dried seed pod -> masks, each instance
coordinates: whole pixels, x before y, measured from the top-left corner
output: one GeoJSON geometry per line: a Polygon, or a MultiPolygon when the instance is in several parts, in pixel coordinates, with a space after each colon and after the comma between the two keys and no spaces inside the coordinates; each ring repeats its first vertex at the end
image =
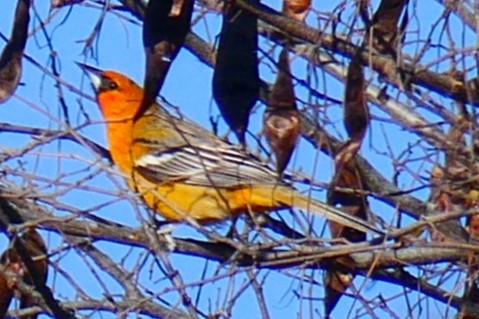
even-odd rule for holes
{"type": "MultiPolygon", "coordinates": [[[[7,279],[7,278],[3,276],[4,275],[0,276],[0,318],[5,318],[5,316],[8,311],[9,306],[13,297],[14,291],[14,284],[7,279]]],[[[8,267],[3,268],[8,270],[8,267]]],[[[2,266],[6,266],[8,265],[4,265],[2,266]]]]}
{"type": "Polygon", "coordinates": [[[268,106],[264,115],[263,125],[266,138],[269,145],[275,155],[276,159],[277,172],[280,176],[288,164],[297,143],[300,131],[300,127],[299,114],[297,109],[288,56],[288,48],[284,47],[280,55],[278,65],[279,67],[278,74],[269,97],[268,106]]]}
{"type": "Polygon", "coordinates": [[[311,5],[311,0],[283,0],[283,11],[285,15],[291,18],[302,22],[305,18],[311,5]]]}
{"type": "Polygon", "coordinates": [[[405,6],[407,6],[408,0],[382,0],[373,17],[372,26],[370,30],[373,34],[373,47],[379,52],[383,54],[388,54],[395,55],[398,37],[398,25],[399,19],[405,6]]]}
{"type": "Polygon", "coordinates": [[[250,112],[257,100],[259,95],[259,84],[257,49],[257,17],[253,14],[238,8],[233,4],[226,4],[223,15],[223,22],[220,37],[213,78],[213,96],[225,121],[233,131],[241,143],[245,145],[245,134],[248,125],[250,112]]]}
{"type": "Polygon", "coordinates": [[[365,95],[365,88],[364,69],[361,63],[361,49],[360,47],[351,61],[348,67],[345,91],[344,106],[344,115],[343,119],[345,128],[350,139],[345,143],[337,154],[335,159],[338,164],[345,163],[355,156],[361,145],[367,129],[369,125],[369,111],[365,95]]]}
{"type": "Polygon", "coordinates": [[[28,26],[30,18],[29,12],[30,4],[30,0],[18,0],[12,32],[11,36],[0,57],[0,103],[3,103],[11,97],[17,88],[21,78],[22,70],[22,58],[28,36],[28,26]]]}
{"type": "Polygon", "coordinates": [[[180,50],[190,29],[191,18],[193,10],[194,0],[150,0],[147,5],[143,28],[143,41],[146,57],[146,62],[144,84],[144,96],[142,102],[142,107],[137,115],[143,113],[149,106],[155,102],[158,94],[164,82],[171,64],[176,57],[180,50]]]}
{"type": "MultiPolygon", "coordinates": [[[[25,284],[33,285],[32,275],[46,284],[48,273],[47,247],[42,237],[34,228],[30,228],[21,236],[14,239],[10,247],[4,252],[0,258],[0,262],[3,266],[19,275],[25,284]],[[32,260],[34,268],[34,273],[30,273],[17,250],[17,241],[19,241],[32,260]]],[[[0,285],[0,314],[4,315],[7,310],[15,288],[14,283],[10,283],[1,276],[0,285]]],[[[20,305],[20,309],[23,309],[35,306],[39,303],[29,295],[19,293],[20,305]]],[[[33,315],[24,318],[32,319],[36,319],[38,315],[33,315]]]]}
{"type": "Polygon", "coordinates": [[[66,6],[77,4],[86,1],[84,0],[52,0],[51,3],[52,8],[60,8],[66,6]]]}
{"type": "MultiPolygon", "coordinates": [[[[340,205],[347,212],[351,215],[366,220],[367,216],[368,203],[366,197],[360,194],[338,191],[336,187],[345,188],[349,188],[359,190],[363,190],[363,184],[354,160],[352,160],[346,163],[336,164],[336,174],[328,190],[328,204],[333,205],[340,205]]],[[[324,281],[325,287],[325,314],[329,316],[341,297],[352,283],[354,278],[353,274],[347,271],[341,270],[330,270],[325,273],[324,281]]],[[[360,242],[366,240],[366,234],[357,231],[334,222],[329,222],[332,238],[344,238],[352,242],[360,242]]],[[[351,260],[348,264],[352,266],[354,262],[351,260]]]]}
{"type": "Polygon", "coordinates": [[[365,84],[364,69],[361,63],[360,48],[357,53],[350,62],[348,68],[345,90],[344,107],[344,125],[349,136],[352,140],[356,137],[363,137],[369,124],[369,111],[366,100],[365,91],[365,84]]]}

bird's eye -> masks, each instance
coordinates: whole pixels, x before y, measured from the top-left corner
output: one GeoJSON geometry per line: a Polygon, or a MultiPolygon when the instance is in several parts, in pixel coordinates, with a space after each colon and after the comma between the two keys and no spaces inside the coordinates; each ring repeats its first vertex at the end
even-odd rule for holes
{"type": "Polygon", "coordinates": [[[108,85],[109,90],[114,90],[118,89],[118,84],[116,82],[112,81],[110,81],[108,85]]]}

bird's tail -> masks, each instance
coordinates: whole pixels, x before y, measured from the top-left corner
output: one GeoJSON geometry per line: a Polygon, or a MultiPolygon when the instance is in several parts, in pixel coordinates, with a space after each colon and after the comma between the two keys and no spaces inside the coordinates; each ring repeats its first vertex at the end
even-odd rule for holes
{"type": "Polygon", "coordinates": [[[311,198],[291,189],[281,187],[276,189],[274,193],[274,197],[277,202],[282,205],[298,208],[312,213],[324,216],[328,220],[334,221],[340,224],[357,230],[365,233],[369,232],[373,232],[377,234],[383,235],[384,233],[373,225],[364,220],[351,215],[346,212],[315,199],[311,198]]]}

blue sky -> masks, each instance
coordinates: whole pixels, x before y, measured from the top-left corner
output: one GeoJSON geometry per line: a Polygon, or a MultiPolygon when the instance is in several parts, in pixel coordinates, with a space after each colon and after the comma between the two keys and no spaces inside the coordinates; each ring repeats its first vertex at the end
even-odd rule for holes
{"type": "MultiPolygon", "coordinates": [[[[31,186],[26,178],[26,172],[43,176],[54,181],[58,176],[69,185],[57,185],[37,180],[34,187],[43,193],[52,194],[62,191],[61,201],[89,211],[99,205],[114,202],[96,210],[94,214],[131,226],[138,226],[143,222],[135,212],[138,205],[117,196],[125,187],[121,176],[91,152],[80,146],[65,142],[55,142],[34,149],[26,155],[16,156],[4,164],[6,170],[15,172],[9,179],[25,187],[31,186]],[[75,190],[75,184],[79,181],[84,190],[75,190]],[[96,189],[106,190],[101,195],[96,189]]],[[[97,41],[93,41],[93,59],[90,52],[84,53],[84,40],[88,38],[101,15],[98,5],[86,0],[85,5],[76,5],[71,9],[65,8],[50,15],[46,29],[56,55],[55,59],[64,84],[70,84],[91,96],[93,93],[87,80],[74,62],[79,61],[97,65],[102,68],[118,70],[130,76],[138,82],[142,82],[144,61],[141,37],[141,25],[129,13],[107,14],[97,41]]],[[[0,107],[0,117],[3,122],[53,129],[65,129],[58,101],[58,91],[51,76],[44,76],[43,70],[24,59],[24,85],[18,88],[16,96],[0,107]]],[[[260,271],[258,278],[266,281],[264,287],[272,318],[317,317],[323,313],[322,300],[323,292],[320,284],[311,284],[309,280],[321,282],[322,272],[296,268],[282,271],[260,271]],[[318,300],[310,303],[309,297],[318,300]],[[303,295],[304,301],[297,294],[303,295]]],[[[210,116],[217,116],[218,112],[211,96],[211,82],[212,70],[187,51],[183,49],[172,67],[161,94],[188,116],[210,128],[210,116]]],[[[102,273],[90,260],[73,249],[64,249],[65,242],[56,234],[43,232],[51,251],[60,250],[53,258],[67,272],[93,297],[103,298],[105,285],[110,293],[120,293],[121,289],[112,279],[102,273]],[[97,271],[106,285],[99,284],[93,272],[97,271]]],[[[395,167],[388,159],[388,152],[399,154],[418,138],[393,125],[377,120],[365,140],[361,153],[374,163],[387,176],[391,178],[395,167]]],[[[152,291],[159,292],[170,286],[158,269],[144,251],[110,243],[97,244],[116,261],[131,269],[143,260],[145,264],[137,279],[152,291]]],[[[62,92],[66,99],[73,128],[86,123],[85,112],[92,122],[78,131],[103,145],[107,145],[101,116],[94,102],[63,85],[62,92]]],[[[233,280],[222,278],[203,285],[196,285],[189,290],[194,299],[202,287],[199,306],[203,311],[214,310],[227,300],[230,293],[234,295],[247,279],[246,268],[233,280]]],[[[289,167],[314,175],[317,180],[327,183],[331,177],[332,162],[302,141],[289,167]]],[[[189,256],[172,255],[171,259],[187,283],[201,281],[204,268],[206,278],[228,274],[231,264],[220,265],[189,256]]],[[[36,18],[32,18],[29,30],[35,30],[27,45],[26,53],[48,69],[51,62],[51,50],[36,18]]],[[[417,1],[410,27],[421,35],[429,33],[429,23],[442,13],[436,9],[435,3],[417,1]]],[[[356,282],[363,295],[373,297],[379,294],[387,298],[402,294],[401,288],[360,278],[356,282]]],[[[247,318],[258,317],[244,310],[252,308],[258,314],[257,302],[251,287],[248,292],[240,297],[233,311],[233,318],[247,318]]],[[[49,281],[59,299],[74,299],[76,295],[68,281],[51,269],[49,281]]],[[[32,142],[27,135],[1,133],[0,140],[4,152],[14,152],[32,142]]],[[[215,14],[208,14],[208,23],[199,22],[193,29],[201,35],[209,34],[211,40],[219,31],[220,21],[215,14]]],[[[15,1],[8,1],[0,12],[0,33],[9,36],[15,1]]],[[[346,317],[353,306],[352,316],[363,309],[361,304],[345,297],[334,313],[339,318],[346,317]]],[[[318,89],[325,89],[337,99],[342,100],[343,85],[327,77],[328,82],[319,84],[318,89]]],[[[344,137],[341,121],[342,110],[338,105],[327,109],[326,113],[337,128],[337,134],[344,137]]],[[[418,186],[419,182],[406,172],[399,179],[399,187],[410,188],[418,186]]],[[[304,78],[308,76],[305,62],[295,58],[293,65],[295,75],[304,78]]],[[[444,314],[444,308],[433,301],[424,301],[424,307],[429,308],[427,315],[444,314]]],[[[174,231],[174,236],[203,238],[186,226],[180,226],[174,231]]],[[[254,134],[260,130],[262,105],[251,119],[250,129],[254,134]]],[[[270,81],[274,78],[270,62],[266,62],[261,69],[261,77],[270,81]]],[[[388,211],[390,215],[383,215],[388,221],[394,212],[383,204],[374,202],[373,211],[388,211]]],[[[39,16],[44,19],[49,16],[48,6],[36,0],[39,16]]],[[[405,316],[404,297],[395,301],[398,317],[405,316]]],[[[319,4],[319,0],[313,4],[325,11],[337,4],[334,0],[319,4]]],[[[171,292],[161,295],[174,304],[178,301],[178,294],[171,292]]],[[[259,42],[266,51],[272,47],[262,38],[259,42]]],[[[91,318],[114,318],[111,314],[104,313],[91,318]]],[[[385,115],[373,107],[371,112],[379,118],[385,115]]],[[[413,293],[408,296],[412,299],[422,298],[420,294],[413,293]]],[[[323,192],[314,192],[314,197],[325,198],[323,192]]],[[[227,128],[221,121],[220,131],[223,135],[227,128]]],[[[279,1],[266,3],[278,9],[279,1]]],[[[324,107],[325,101],[316,101],[318,108],[324,107]]],[[[218,231],[225,233],[227,226],[218,226],[218,231]]],[[[457,28],[450,32],[458,32],[457,40],[463,29],[457,28]]],[[[427,190],[415,195],[426,198],[427,190]]],[[[425,318],[424,313],[416,310],[416,316],[425,318]]],[[[289,213],[284,213],[284,218],[291,220],[289,213]]],[[[63,211],[55,211],[59,215],[68,214],[63,211]]],[[[322,73],[318,71],[319,79],[323,80],[322,73]]],[[[314,25],[315,21],[310,17],[309,23],[314,25]]],[[[316,228],[321,229],[322,221],[316,228]]]]}

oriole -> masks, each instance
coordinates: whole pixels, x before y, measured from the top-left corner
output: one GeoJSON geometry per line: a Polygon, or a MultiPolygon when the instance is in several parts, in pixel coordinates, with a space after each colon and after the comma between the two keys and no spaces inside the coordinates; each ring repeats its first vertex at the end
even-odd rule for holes
{"type": "Polygon", "coordinates": [[[238,147],[227,143],[194,122],[173,114],[162,106],[154,104],[143,114],[138,114],[143,96],[142,88],[123,74],[113,71],[105,71],[83,64],[79,65],[89,74],[96,93],[98,105],[105,119],[112,158],[116,164],[127,177],[129,185],[141,194],[148,206],[169,220],[176,221],[194,220],[202,224],[223,221],[244,212],[256,212],[274,209],[293,207],[323,215],[328,219],[364,232],[371,230],[380,233],[375,227],[340,210],[301,194],[285,182],[279,181],[276,172],[255,157],[238,147]]]}

